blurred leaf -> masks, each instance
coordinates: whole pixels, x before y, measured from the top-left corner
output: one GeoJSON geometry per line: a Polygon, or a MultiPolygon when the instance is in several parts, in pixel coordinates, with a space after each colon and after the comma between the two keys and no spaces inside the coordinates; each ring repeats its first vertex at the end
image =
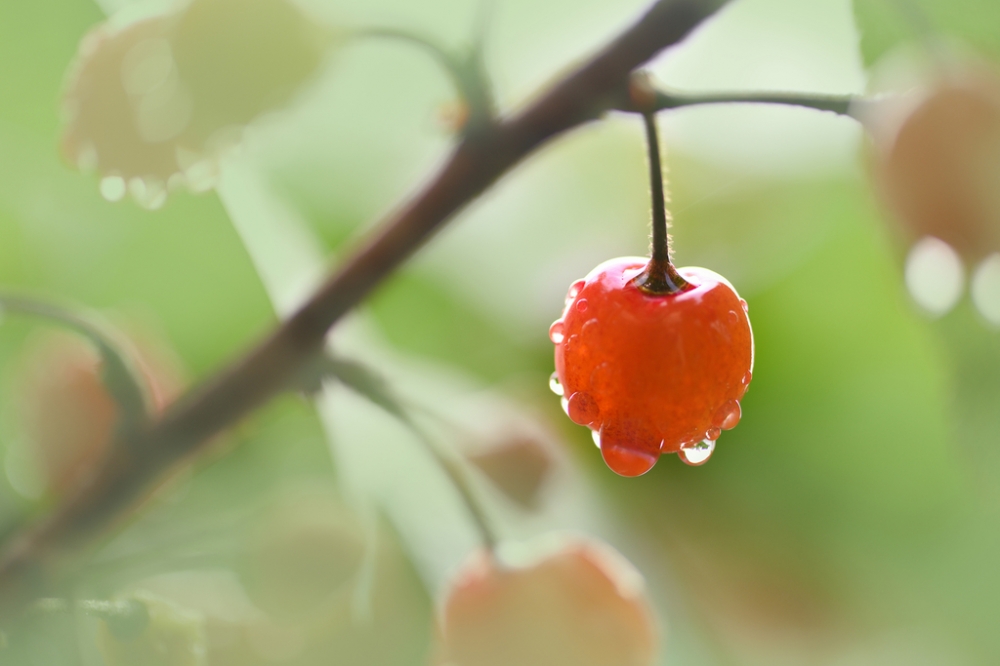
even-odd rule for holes
{"type": "Polygon", "coordinates": [[[66,2],[62,0],[40,0],[28,3],[4,2],[0,7],[0,119],[46,135],[54,134],[59,124],[58,101],[65,77],[66,66],[76,51],[81,37],[87,29],[102,18],[99,8],[92,2],[66,2]]]}
{"type": "Polygon", "coordinates": [[[316,489],[301,486],[284,493],[268,505],[250,529],[239,568],[240,578],[251,600],[280,624],[307,621],[310,616],[326,611],[346,589],[358,586],[365,547],[365,532],[362,522],[330,489],[321,487],[316,489]]]}
{"type": "Polygon", "coordinates": [[[902,44],[920,40],[924,31],[930,39],[958,40],[967,44],[985,56],[996,59],[1000,56],[1000,33],[995,29],[1000,23],[1000,4],[989,0],[853,0],[856,18],[861,35],[861,49],[865,64],[871,66],[889,51],[902,44]]]}

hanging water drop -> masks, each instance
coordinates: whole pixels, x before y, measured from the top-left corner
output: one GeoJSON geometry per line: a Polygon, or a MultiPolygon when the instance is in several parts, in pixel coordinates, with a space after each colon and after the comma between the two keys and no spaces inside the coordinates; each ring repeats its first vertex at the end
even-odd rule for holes
{"type": "Polygon", "coordinates": [[[564,412],[569,416],[569,401],[566,397],[562,397],[560,401],[561,406],[564,412]]]}
{"type": "Polygon", "coordinates": [[[601,447],[601,442],[599,429],[591,430],[592,439],[594,443],[599,450],[601,447]]]}
{"type": "Polygon", "coordinates": [[[605,422],[601,426],[601,443],[600,447],[603,459],[609,468],[620,476],[633,477],[645,474],[655,465],[659,457],[662,439],[653,437],[649,432],[636,431],[630,422],[605,422]]]}
{"type": "Polygon", "coordinates": [[[713,440],[707,440],[687,448],[683,448],[677,453],[682,462],[691,466],[699,466],[705,464],[713,454],[716,442],[713,440]]]}
{"type": "Polygon", "coordinates": [[[559,379],[557,372],[553,372],[550,377],[549,382],[549,387],[552,392],[559,396],[564,396],[564,389],[559,379]]]}
{"type": "Polygon", "coordinates": [[[651,470],[657,461],[658,455],[643,450],[605,444],[600,447],[603,459],[610,469],[620,476],[629,477],[641,476],[651,470]]]}

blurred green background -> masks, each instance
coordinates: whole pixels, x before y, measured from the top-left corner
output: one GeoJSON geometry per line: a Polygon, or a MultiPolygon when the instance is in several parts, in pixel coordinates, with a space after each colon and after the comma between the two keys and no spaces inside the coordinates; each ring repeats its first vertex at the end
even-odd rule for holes
{"type": "MultiPolygon", "coordinates": [[[[522,511],[477,479],[503,535],[518,539],[555,529],[579,529],[610,541],[645,573],[665,634],[662,664],[982,664],[1000,661],[1000,573],[995,565],[1000,545],[1000,339],[964,298],[951,313],[932,321],[912,305],[901,276],[906,247],[872,191],[864,133],[852,119],[796,108],[721,105],[662,113],[678,264],[707,266],[729,278],[750,304],[757,362],[741,425],[723,436],[710,464],[693,469],[668,455],[644,478],[620,479],[604,467],[586,429],[570,424],[547,389],[553,350],[546,333],[568,285],[607,257],[646,252],[648,189],[640,122],[615,114],[547,145],[478,201],[379,289],[333,343],[380,368],[403,394],[442,415],[441,439],[457,449],[482,447],[515,431],[542,440],[557,464],[537,511],[522,511]]],[[[252,256],[253,211],[279,211],[318,239],[332,264],[380,217],[430,178],[454,141],[438,116],[455,95],[433,62],[396,43],[364,42],[336,49],[288,108],[252,124],[233,170],[235,182],[203,195],[174,192],[157,212],[100,197],[97,175],[81,175],[58,156],[60,93],[82,37],[121,2],[0,0],[0,285],[85,305],[163,342],[190,383],[209,374],[276,324],[269,294],[287,309],[296,285],[281,285],[282,265],[259,271],[261,254],[252,256]]],[[[250,602],[234,576],[246,538],[267,506],[304,488],[337,486],[366,517],[364,529],[384,535],[367,557],[373,614],[343,611],[315,641],[309,632],[276,638],[253,655],[212,656],[217,663],[426,663],[434,598],[475,541],[452,491],[404,430],[355,397],[333,391],[317,410],[303,398],[285,396],[230,433],[94,554],[77,591],[107,597],[142,586],[236,626],[250,602]],[[352,657],[323,662],[324,649],[352,657]]],[[[691,90],[772,89],[856,94],[866,91],[867,68],[908,38],[909,27],[888,2],[846,0],[738,0],[650,68],[663,83],[691,90]]],[[[502,109],[510,109],[628,23],[646,4],[640,0],[497,0],[488,25],[487,62],[502,109]]],[[[19,358],[41,325],[9,316],[0,327],[4,469],[0,484],[0,523],[6,532],[50,503],[31,482],[16,414],[19,358]]],[[[330,26],[382,25],[418,30],[455,45],[469,40],[479,7],[473,1],[311,0],[303,5],[330,26]]],[[[990,58],[1000,49],[993,4],[928,0],[920,3],[936,28],[990,58]]],[[[91,622],[78,619],[72,629],[49,620],[34,627],[26,663],[100,663],[91,622]]]]}

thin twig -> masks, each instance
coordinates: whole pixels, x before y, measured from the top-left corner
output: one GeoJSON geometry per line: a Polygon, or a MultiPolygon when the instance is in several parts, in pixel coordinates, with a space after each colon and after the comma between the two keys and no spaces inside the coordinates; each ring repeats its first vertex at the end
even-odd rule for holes
{"type": "MultiPolygon", "coordinates": [[[[401,399],[377,373],[359,362],[327,356],[317,364],[322,379],[328,377],[336,380],[378,406],[410,430],[448,479],[459,496],[480,538],[481,544],[490,554],[495,552],[498,539],[492,528],[485,509],[476,494],[466,472],[451,453],[445,450],[412,416],[401,399]]],[[[308,384],[313,384],[311,376],[308,384]]]]}
{"type": "Polygon", "coordinates": [[[683,38],[726,0],[659,0],[634,24],[591,59],[550,87],[521,113],[465,137],[434,178],[380,225],[377,232],[351,255],[305,305],[252,350],[177,401],[156,422],[134,435],[133,454],[112,457],[95,480],[44,520],[9,541],[0,559],[0,621],[42,594],[53,577],[60,576],[73,548],[90,542],[140,501],[176,464],[198,453],[209,439],[295,383],[303,368],[321,352],[328,330],[454,216],[524,158],[561,133],[592,120],[614,107],[626,92],[630,72],[683,38]]]}
{"type": "Polygon", "coordinates": [[[389,39],[415,45],[431,55],[447,72],[467,108],[467,121],[462,129],[465,134],[482,131],[493,123],[495,119],[494,101],[490,83],[482,65],[482,54],[478,43],[468,51],[450,50],[435,40],[422,35],[404,30],[391,28],[367,28],[351,33],[355,38],[378,38],[389,39]]]}
{"type": "MultiPolygon", "coordinates": [[[[843,96],[776,92],[754,93],[741,92],[729,93],[684,93],[677,91],[666,91],[661,89],[655,92],[655,104],[652,110],[661,111],[696,105],[717,104],[773,104],[797,106],[844,115],[852,115],[852,111],[858,104],[864,104],[866,100],[851,95],[843,96]]],[[[622,100],[623,104],[617,105],[616,110],[637,113],[643,113],[648,110],[637,108],[631,100],[622,100]]]]}

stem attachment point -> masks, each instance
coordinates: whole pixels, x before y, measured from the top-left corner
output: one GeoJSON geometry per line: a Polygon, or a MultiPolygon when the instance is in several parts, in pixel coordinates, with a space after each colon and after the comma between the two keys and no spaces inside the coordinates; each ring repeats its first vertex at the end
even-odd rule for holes
{"type": "Polygon", "coordinates": [[[674,294],[686,290],[690,285],[677,271],[669,260],[661,261],[654,258],[650,260],[643,272],[632,279],[631,283],[646,294],[656,296],[674,294]]]}

